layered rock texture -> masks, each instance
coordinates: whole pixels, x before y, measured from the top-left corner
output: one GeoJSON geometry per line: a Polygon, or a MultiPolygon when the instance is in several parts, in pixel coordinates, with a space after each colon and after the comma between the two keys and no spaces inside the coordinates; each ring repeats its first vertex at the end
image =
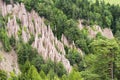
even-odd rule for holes
{"type": "Polygon", "coordinates": [[[14,4],[13,6],[11,5],[7,5],[3,2],[1,1],[3,0],[0,0],[0,5],[3,17],[6,17],[7,16],[8,21],[6,27],[7,25],[7,30],[9,37],[14,36],[16,40],[19,40],[19,35],[20,35],[25,43],[27,43],[31,37],[32,34],[35,38],[34,42],[32,43],[32,47],[37,49],[40,55],[42,55],[45,60],[49,58],[53,61],[60,62],[62,62],[68,73],[69,71],[70,73],[71,69],[70,62],[65,57],[65,52],[63,43],[58,40],[57,39],[54,35],[50,27],[51,26],[46,26],[44,23],[44,18],[39,17],[39,16],[33,9],[30,13],[26,11],[24,4],[20,3],[22,4],[14,4]]]}

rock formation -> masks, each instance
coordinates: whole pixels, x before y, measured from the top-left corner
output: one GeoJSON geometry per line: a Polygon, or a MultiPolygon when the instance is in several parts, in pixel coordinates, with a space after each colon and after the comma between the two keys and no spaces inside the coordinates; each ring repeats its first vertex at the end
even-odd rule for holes
{"type": "Polygon", "coordinates": [[[0,5],[1,5],[2,13],[3,17],[8,16],[7,30],[8,32],[9,37],[13,35],[16,39],[17,40],[19,40],[18,34],[22,33],[21,34],[22,38],[24,42],[28,42],[31,37],[31,34],[34,35],[35,39],[32,45],[32,47],[37,49],[40,55],[42,55],[45,60],[49,58],[53,61],[62,62],[68,73],[69,72],[71,71],[71,68],[69,60],[65,58],[65,55],[64,44],[58,40],[57,39],[54,35],[50,27],[51,26],[46,26],[44,23],[44,18],[39,17],[37,13],[36,13],[33,9],[30,13],[26,11],[24,4],[20,3],[22,4],[14,4],[14,8],[11,4],[7,5],[0,0],[1,4],[0,5]],[[19,24],[20,23],[22,24],[19,24]]]}
{"type": "MultiPolygon", "coordinates": [[[[89,33],[88,37],[93,38],[95,38],[98,32],[100,32],[102,35],[103,36],[109,39],[113,39],[114,38],[112,33],[111,29],[107,28],[103,29],[101,29],[101,27],[97,25],[95,25],[91,28],[90,26],[85,27],[88,29],[88,35],[89,33]]],[[[78,27],[80,30],[84,29],[84,26],[82,24],[82,20],[79,20],[79,24],[78,27]]]]}
{"type": "Polygon", "coordinates": [[[17,62],[17,56],[14,50],[12,50],[12,51],[8,53],[4,52],[3,48],[1,47],[3,47],[1,43],[0,44],[0,69],[4,70],[8,72],[10,72],[14,71],[16,73],[14,74],[19,74],[20,72],[17,62]]]}
{"type": "Polygon", "coordinates": [[[63,33],[61,39],[61,40],[65,46],[66,45],[68,47],[74,49],[72,48],[76,49],[80,54],[82,58],[83,56],[83,51],[79,48],[76,47],[74,43],[74,40],[72,44],[71,45],[63,33]]]}

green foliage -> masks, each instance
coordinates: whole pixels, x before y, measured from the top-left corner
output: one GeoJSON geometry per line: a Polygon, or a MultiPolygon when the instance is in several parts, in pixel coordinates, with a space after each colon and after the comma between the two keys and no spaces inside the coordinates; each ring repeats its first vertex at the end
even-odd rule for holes
{"type": "Polygon", "coordinates": [[[96,38],[99,39],[106,39],[106,37],[102,36],[103,35],[99,32],[96,34],[96,38]]]}
{"type": "Polygon", "coordinates": [[[7,80],[7,73],[5,71],[1,70],[0,71],[0,80],[7,80]]]}
{"type": "Polygon", "coordinates": [[[46,63],[46,64],[41,65],[42,70],[46,73],[44,74],[48,74],[50,70],[53,70],[55,74],[56,74],[60,77],[64,74],[66,74],[66,71],[62,63],[58,63],[56,62],[54,63],[50,60],[49,59],[46,63]]]}
{"type": "MultiPolygon", "coordinates": [[[[89,51],[87,47],[87,41],[83,40],[88,38],[81,38],[81,30],[80,32],[77,26],[78,25],[76,20],[79,19],[84,19],[83,25],[92,25],[96,24],[101,26],[104,27],[110,27],[112,28],[114,33],[116,32],[117,24],[119,24],[119,20],[118,22],[120,12],[119,11],[120,7],[118,6],[111,6],[107,4],[106,4],[102,1],[97,1],[94,3],[93,3],[88,0],[62,0],[64,1],[59,0],[55,1],[56,0],[45,1],[47,0],[34,0],[36,1],[28,0],[16,0],[13,2],[22,2],[24,3],[27,10],[29,11],[33,9],[41,16],[43,16],[45,17],[48,24],[50,24],[55,36],[57,36],[58,39],[60,39],[62,34],[64,33],[67,38],[68,38],[70,42],[74,41],[77,46],[82,49],[85,53],[89,53],[89,51]],[[81,43],[82,42],[84,43],[81,43]]],[[[33,42],[33,40],[31,37],[30,44],[32,40],[33,42]]],[[[83,33],[82,34],[83,36],[83,33]]]]}
{"type": "MultiPolygon", "coordinates": [[[[108,64],[113,63],[114,63],[114,78],[118,79],[119,80],[120,78],[119,76],[120,72],[120,64],[119,47],[114,40],[109,40],[105,38],[99,33],[96,36],[96,40],[89,40],[89,38],[87,38],[88,32],[87,30],[79,30],[77,22],[78,19],[82,19],[84,20],[82,24],[85,26],[90,25],[95,25],[93,24],[99,25],[104,28],[108,27],[111,28],[117,39],[119,40],[120,34],[119,35],[120,29],[120,6],[116,5],[111,5],[107,4],[106,5],[104,1],[95,0],[97,2],[93,3],[88,0],[14,0],[15,4],[17,2],[22,2],[24,3],[27,10],[30,11],[33,9],[41,16],[45,17],[46,21],[47,21],[47,25],[50,25],[53,31],[55,36],[59,39],[60,39],[62,34],[66,36],[70,43],[74,41],[76,46],[82,49],[87,55],[82,59],[81,58],[79,54],[76,50],[70,50],[66,47],[66,56],[69,60],[71,64],[75,69],[80,71],[83,70],[82,72],[78,72],[73,70],[70,74],[66,75],[66,71],[61,63],[52,62],[51,60],[43,61],[42,57],[37,55],[37,51],[30,46],[33,42],[34,41],[34,37],[32,34],[28,43],[30,44],[24,44],[21,39],[21,42],[21,43],[17,45],[18,61],[20,65],[22,73],[18,78],[21,80],[28,80],[32,79],[33,80],[38,79],[36,80],[47,79],[53,80],[51,79],[59,80],[59,78],[57,78],[62,76],[62,80],[82,80],[81,75],[86,80],[109,80],[111,79],[110,70],[109,72],[110,65],[108,64]],[[38,75],[38,72],[40,72],[40,75],[38,75]],[[35,74],[32,73],[34,72],[35,74]]],[[[1,15],[0,18],[0,38],[3,44],[6,51],[10,51],[11,47],[15,46],[16,41],[13,37],[13,36],[9,39],[7,35],[5,27],[4,27],[7,22],[8,16],[10,16],[10,14],[8,14],[4,19],[1,15]]],[[[21,38],[22,30],[21,30],[19,31],[18,32],[18,36],[21,38]]],[[[17,23],[21,26],[21,23],[19,19],[17,19],[17,23]]],[[[10,3],[10,0],[4,0],[8,3],[10,3]]],[[[104,0],[107,1],[109,0],[104,0]]]]}
{"type": "Polygon", "coordinates": [[[47,1],[43,0],[43,2],[39,3],[38,7],[36,9],[38,10],[36,10],[39,14],[40,16],[44,16],[49,22],[53,31],[56,37],[57,36],[59,40],[61,36],[64,31],[65,27],[65,22],[67,19],[66,15],[60,10],[55,7],[52,7],[53,3],[52,5],[52,0],[51,0],[51,4],[48,4],[47,1]]]}
{"type": "Polygon", "coordinates": [[[19,80],[29,80],[27,75],[29,70],[31,66],[30,62],[27,60],[24,65],[21,65],[20,68],[22,73],[18,76],[19,80]]]}
{"type": "Polygon", "coordinates": [[[24,65],[21,65],[21,71],[24,73],[28,72],[29,69],[31,65],[29,61],[27,60],[24,65]]]}
{"type": "Polygon", "coordinates": [[[14,74],[16,73],[11,72],[10,74],[10,78],[7,80],[18,80],[18,77],[14,74]]]}
{"type": "Polygon", "coordinates": [[[65,49],[66,51],[66,57],[70,62],[70,63],[75,69],[79,71],[84,70],[83,59],[82,55],[79,55],[82,53],[80,53],[75,49],[71,49],[67,48],[65,49]]]}
{"type": "Polygon", "coordinates": [[[100,76],[87,70],[85,71],[80,72],[82,77],[84,77],[84,80],[102,80],[98,77],[100,76]]]}
{"type": "Polygon", "coordinates": [[[44,65],[44,62],[43,57],[38,55],[37,57],[33,58],[32,62],[31,62],[37,69],[39,72],[41,69],[43,63],[44,65]]]}
{"type": "Polygon", "coordinates": [[[76,28],[77,24],[74,20],[70,19],[71,20],[67,20],[65,24],[66,27],[65,30],[64,34],[67,36],[70,41],[74,41],[78,39],[80,34],[79,31],[79,30],[77,27],[76,28]]]}
{"type": "Polygon", "coordinates": [[[55,61],[55,63],[48,59],[47,61],[44,61],[42,56],[39,56],[36,50],[32,48],[29,44],[21,43],[17,45],[17,49],[18,59],[19,65],[20,63],[20,68],[23,74],[19,77],[22,79],[28,79],[26,78],[31,79],[27,77],[29,76],[25,74],[28,74],[25,72],[29,72],[29,71],[31,64],[36,68],[37,72],[44,71],[42,72],[41,73],[42,77],[40,78],[45,78],[45,76],[46,75],[49,74],[50,69],[51,70],[53,70],[53,73],[57,74],[60,78],[63,74],[66,74],[66,71],[63,65],[61,64],[63,63],[56,63],[55,61]],[[45,73],[45,75],[43,74],[45,73]]]}
{"type": "MultiPolygon", "coordinates": [[[[27,10],[30,11],[32,11],[30,10],[36,6],[34,5],[36,1],[37,2],[38,1],[27,0],[23,0],[24,3],[27,10]]],[[[37,4],[36,3],[36,5],[37,5],[37,4]]]]}
{"type": "Polygon", "coordinates": [[[46,79],[46,75],[41,69],[40,74],[41,78],[45,80],[46,79]]]}
{"type": "Polygon", "coordinates": [[[68,80],[67,74],[66,76],[65,74],[63,75],[61,80],[68,80]]]}
{"type": "Polygon", "coordinates": [[[5,21],[1,14],[0,15],[0,42],[1,40],[4,47],[4,49],[7,53],[8,52],[11,50],[10,41],[7,34],[5,26],[5,21]]]}
{"type": "Polygon", "coordinates": [[[67,79],[72,80],[84,80],[81,76],[81,75],[78,71],[72,70],[70,74],[69,73],[69,78],[67,79]]]}
{"type": "Polygon", "coordinates": [[[85,39],[82,40],[82,39],[76,41],[76,46],[80,48],[84,51],[85,51],[86,54],[90,53],[89,52],[89,50],[85,39]]]}
{"type": "Polygon", "coordinates": [[[39,74],[36,68],[32,65],[31,65],[29,61],[25,61],[27,62],[23,65],[22,72],[22,74],[18,76],[19,80],[42,80],[42,79],[39,74]]]}
{"type": "Polygon", "coordinates": [[[61,76],[67,73],[62,63],[60,61],[59,63],[55,63],[54,70],[56,74],[60,77],[63,77],[61,76]]]}
{"type": "Polygon", "coordinates": [[[81,61],[81,57],[79,51],[78,53],[76,49],[69,49],[68,52],[68,54],[66,55],[69,60],[71,65],[77,64],[81,61]]]}
{"type": "Polygon", "coordinates": [[[22,24],[19,18],[17,16],[16,20],[17,24],[21,27],[21,23],[22,24]]]}
{"type": "Polygon", "coordinates": [[[33,43],[35,38],[33,34],[31,34],[31,37],[28,42],[30,45],[33,43]]]}
{"type": "Polygon", "coordinates": [[[34,49],[28,44],[21,43],[17,45],[17,49],[18,59],[19,64],[24,64],[27,60],[32,61],[34,57],[37,57],[35,56],[39,53],[35,50],[37,49],[34,49]]]}
{"type": "Polygon", "coordinates": [[[90,45],[90,49],[93,54],[89,54],[89,55],[85,57],[85,61],[86,67],[85,71],[83,73],[84,77],[85,75],[86,80],[93,79],[102,80],[100,79],[105,80],[110,80],[112,77],[111,76],[113,72],[113,75],[115,75],[113,71],[112,72],[113,67],[111,65],[117,66],[113,64],[115,61],[114,55],[117,55],[119,52],[119,48],[115,40],[111,40],[105,39],[107,40],[98,39],[96,40],[94,40],[90,45]]]}
{"type": "Polygon", "coordinates": [[[28,80],[42,80],[38,72],[37,73],[37,69],[33,66],[30,66],[30,69],[28,70],[27,77],[28,80]]]}
{"type": "MultiPolygon", "coordinates": [[[[117,24],[119,23],[118,19],[120,18],[119,16],[120,12],[120,7],[116,5],[117,6],[113,5],[105,4],[104,1],[97,1],[94,3],[93,3],[88,0],[62,0],[64,1],[59,0],[55,1],[56,0],[45,1],[47,0],[34,0],[36,1],[28,0],[14,0],[14,2],[22,2],[24,3],[27,10],[30,11],[33,9],[38,12],[40,16],[44,16],[48,22],[50,24],[55,36],[57,36],[59,40],[60,39],[62,34],[64,33],[70,41],[76,41],[74,42],[81,40],[79,39],[80,35],[78,29],[76,24],[77,24],[76,20],[79,19],[84,19],[85,23],[86,26],[86,24],[89,25],[89,24],[91,25],[95,24],[99,25],[103,27],[110,27],[112,28],[114,33],[116,32],[117,24]]],[[[88,53],[88,51],[85,47],[85,53],[88,53]]],[[[8,0],[6,0],[7,3],[8,0]]],[[[76,43],[75,43],[76,45],[78,44],[76,43]]]]}
{"type": "Polygon", "coordinates": [[[14,37],[13,38],[13,34],[10,38],[10,45],[13,47],[15,47],[16,43],[16,41],[14,37]]]}
{"type": "Polygon", "coordinates": [[[11,50],[10,41],[9,43],[9,38],[8,38],[6,30],[4,28],[0,28],[0,40],[1,40],[4,47],[4,49],[7,53],[8,52],[11,50]]]}
{"type": "Polygon", "coordinates": [[[20,36],[21,38],[22,33],[22,29],[18,30],[17,34],[19,38],[20,36]]]}
{"type": "Polygon", "coordinates": [[[54,80],[55,73],[54,72],[52,69],[50,69],[47,75],[48,79],[49,80],[54,80]]]}
{"type": "Polygon", "coordinates": [[[7,4],[10,3],[10,0],[5,0],[5,1],[7,4]]]}
{"type": "MultiPolygon", "coordinates": [[[[114,76],[119,80],[120,79],[119,73],[120,74],[120,51],[119,51],[119,53],[118,53],[115,55],[115,66],[114,66],[115,67],[115,71],[114,72],[115,72],[115,75],[114,76]]],[[[119,47],[120,48],[120,43],[119,40],[117,40],[117,43],[119,47]]],[[[120,50],[120,49],[119,49],[120,50]]]]}
{"type": "MultiPolygon", "coordinates": [[[[47,60],[45,63],[44,61],[42,57],[43,56],[36,55],[39,54],[35,51],[37,50],[35,50],[28,44],[27,44],[22,43],[18,45],[17,49],[18,57],[18,61],[20,65],[20,67],[23,73],[29,72],[29,71],[31,64],[34,65],[38,72],[42,70],[44,73],[45,71],[45,74],[49,74],[49,70],[54,70],[54,73],[61,77],[63,74],[66,74],[66,71],[61,63],[55,63],[57,62],[53,63],[51,60],[47,60]]],[[[22,78],[25,79],[23,78],[27,79],[27,78],[30,79],[30,75],[29,78],[28,77],[28,75],[24,74],[20,75],[25,77],[22,78]]],[[[45,78],[44,74],[42,72],[41,74],[43,79],[44,78],[45,78]]]]}
{"type": "Polygon", "coordinates": [[[4,26],[5,22],[4,23],[4,18],[3,18],[0,10],[0,28],[4,26]]]}
{"type": "Polygon", "coordinates": [[[47,60],[46,64],[41,65],[42,69],[45,73],[46,75],[48,73],[50,69],[53,70],[54,70],[54,64],[51,60],[47,60]]]}
{"type": "Polygon", "coordinates": [[[89,51],[87,46],[87,39],[89,39],[86,37],[87,36],[87,30],[84,29],[84,30],[81,30],[81,31],[78,29],[78,27],[76,27],[77,25],[74,20],[71,19],[71,20],[66,21],[66,26],[68,26],[68,27],[66,27],[66,30],[64,34],[68,37],[69,42],[71,42],[72,43],[73,40],[75,42],[75,44],[78,47],[81,48],[85,53],[89,53],[89,51]],[[70,26],[70,27],[69,27],[70,26]]]}
{"type": "MultiPolygon", "coordinates": [[[[107,5],[108,3],[112,5],[119,5],[120,3],[120,1],[118,0],[114,1],[116,0],[104,0],[104,1],[107,5]]],[[[95,3],[95,0],[91,0],[94,1],[95,3]]],[[[98,0],[101,1],[103,0],[98,0]]]]}

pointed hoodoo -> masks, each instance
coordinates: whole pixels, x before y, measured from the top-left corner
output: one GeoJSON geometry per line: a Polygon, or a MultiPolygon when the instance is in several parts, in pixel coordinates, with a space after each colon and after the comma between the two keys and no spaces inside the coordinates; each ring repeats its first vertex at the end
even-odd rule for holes
{"type": "MultiPolygon", "coordinates": [[[[49,58],[54,61],[60,62],[60,61],[62,62],[64,66],[68,73],[69,72],[71,71],[71,66],[69,60],[65,58],[65,52],[63,43],[58,40],[54,35],[50,27],[50,25],[47,27],[44,23],[44,22],[43,18],[39,17],[39,16],[33,9],[31,13],[27,12],[25,8],[24,4],[20,3],[22,4],[13,4],[15,5],[11,7],[6,7],[9,6],[7,5],[4,3],[2,4],[0,4],[1,5],[2,5],[2,11],[2,15],[5,16],[9,13],[12,13],[9,15],[13,16],[12,20],[9,16],[8,18],[8,22],[7,25],[9,38],[12,34],[16,39],[17,40],[18,40],[17,38],[19,34],[17,33],[20,33],[20,37],[21,35],[23,41],[26,43],[28,42],[31,37],[30,35],[33,34],[33,35],[35,38],[35,39],[32,44],[32,47],[37,49],[38,53],[43,56],[43,57],[45,60],[49,58]],[[20,21],[20,25],[16,20],[18,19],[20,21]]],[[[1,1],[3,0],[0,0],[1,1]]],[[[9,5],[10,6],[12,5],[9,5]]]]}

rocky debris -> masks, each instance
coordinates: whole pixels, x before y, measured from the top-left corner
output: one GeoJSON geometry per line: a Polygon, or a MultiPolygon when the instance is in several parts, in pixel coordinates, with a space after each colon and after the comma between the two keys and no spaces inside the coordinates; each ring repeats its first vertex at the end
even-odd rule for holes
{"type": "MultiPolygon", "coordinates": [[[[26,11],[24,4],[20,3],[22,4],[14,4],[14,8],[12,5],[6,5],[4,2],[1,7],[2,7],[2,14],[4,17],[8,14],[14,18],[10,18],[8,15],[8,21],[7,26],[9,38],[12,34],[16,39],[16,40],[20,39],[18,38],[18,34],[21,34],[22,38],[24,42],[28,42],[31,37],[30,35],[32,34],[35,38],[35,40],[32,45],[32,47],[37,49],[40,55],[42,55],[45,60],[49,58],[53,61],[62,62],[68,73],[69,72],[71,71],[71,66],[69,60],[65,58],[65,55],[64,44],[58,40],[57,39],[54,35],[50,27],[51,26],[46,26],[44,23],[44,18],[39,17],[39,16],[33,9],[30,13],[26,11]],[[16,21],[19,20],[20,20],[21,25],[16,21]],[[9,6],[11,7],[8,7],[9,6]]],[[[1,1],[3,0],[0,0],[1,1]]]]}
{"type": "Polygon", "coordinates": [[[88,31],[89,29],[89,37],[92,38],[96,37],[96,36],[99,31],[102,35],[103,36],[109,39],[113,39],[114,38],[112,33],[111,29],[107,28],[103,29],[101,29],[101,27],[96,25],[95,27],[94,25],[94,31],[93,29],[89,27],[88,31]]]}
{"type": "MultiPolygon", "coordinates": [[[[112,32],[111,29],[107,28],[103,29],[101,29],[101,27],[97,25],[92,26],[94,27],[86,26],[88,27],[84,27],[88,29],[88,35],[89,33],[88,37],[93,38],[95,38],[98,32],[100,32],[102,35],[103,36],[109,39],[113,39],[114,37],[112,32]]],[[[82,20],[79,20],[79,25],[78,26],[80,30],[84,29],[83,25],[81,24],[82,20]]]]}
{"type": "Polygon", "coordinates": [[[114,37],[112,32],[111,29],[106,28],[104,29],[103,30],[102,35],[109,39],[112,39],[114,37]]]}
{"type": "Polygon", "coordinates": [[[88,28],[89,35],[87,35],[91,38],[95,38],[98,32],[102,33],[102,31],[100,27],[96,25],[92,28],[90,26],[86,27],[88,28]]]}
{"type": "MultiPolygon", "coordinates": [[[[1,49],[0,52],[1,59],[0,64],[0,69],[3,70],[7,71],[8,72],[13,72],[13,71],[17,74],[19,74],[20,73],[19,68],[17,62],[17,56],[14,50],[12,50],[12,51],[8,53],[4,52],[5,51],[1,49]]],[[[2,48],[1,44],[2,45],[1,43],[0,43],[0,48],[2,48]]]]}

